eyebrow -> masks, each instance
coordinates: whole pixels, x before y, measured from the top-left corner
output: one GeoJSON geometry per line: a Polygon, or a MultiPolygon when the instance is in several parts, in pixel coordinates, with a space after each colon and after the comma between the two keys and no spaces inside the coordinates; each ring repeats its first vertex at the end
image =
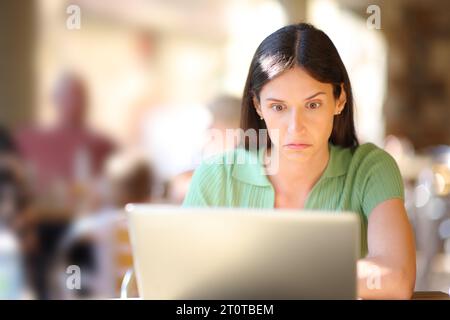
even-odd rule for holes
{"type": "MultiPolygon", "coordinates": [[[[324,92],[318,92],[314,94],[309,97],[305,98],[305,100],[308,100],[313,98],[321,94],[327,94],[324,92]]],[[[265,100],[269,100],[279,102],[284,102],[284,101],[279,99],[268,97],[270,98],[266,98],[265,100]]]]}

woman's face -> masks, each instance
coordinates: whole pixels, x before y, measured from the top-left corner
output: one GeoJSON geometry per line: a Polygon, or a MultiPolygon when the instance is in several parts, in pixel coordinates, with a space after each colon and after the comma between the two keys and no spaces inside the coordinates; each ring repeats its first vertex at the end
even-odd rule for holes
{"type": "Polygon", "coordinates": [[[260,93],[259,102],[254,98],[255,106],[259,115],[263,117],[273,144],[280,155],[289,159],[306,160],[323,148],[328,146],[328,140],[332,132],[333,118],[345,106],[345,94],[343,89],[340,99],[334,99],[332,84],[323,83],[316,80],[300,67],[294,67],[284,72],[264,85],[260,93]],[[270,133],[274,130],[278,130],[278,139],[272,139],[276,136],[270,133]]]}

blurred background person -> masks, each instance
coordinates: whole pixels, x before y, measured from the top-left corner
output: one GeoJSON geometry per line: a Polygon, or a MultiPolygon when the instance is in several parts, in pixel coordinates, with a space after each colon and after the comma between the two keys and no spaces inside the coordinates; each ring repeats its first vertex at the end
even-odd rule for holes
{"type": "Polygon", "coordinates": [[[48,282],[48,270],[53,258],[56,245],[66,231],[75,216],[85,214],[97,206],[100,201],[96,186],[100,178],[101,169],[107,157],[112,151],[114,147],[111,141],[88,128],[85,121],[88,104],[88,98],[87,89],[82,79],[74,73],[66,72],[59,77],[53,92],[53,99],[57,113],[56,123],[51,128],[25,127],[16,132],[15,139],[19,153],[24,161],[29,179],[28,180],[32,195],[32,209],[35,220],[35,230],[37,246],[40,253],[35,257],[35,281],[37,296],[44,299],[48,298],[49,293],[48,282]]]}
{"type": "Polygon", "coordinates": [[[201,149],[201,151],[194,160],[193,168],[176,175],[167,183],[167,202],[175,204],[181,204],[187,192],[194,169],[203,159],[231,150],[237,146],[238,140],[238,131],[240,124],[241,100],[233,95],[222,94],[213,99],[207,106],[207,108],[211,116],[211,122],[207,130],[205,137],[205,142],[201,149]]]}
{"type": "Polygon", "coordinates": [[[54,88],[53,99],[58,116],[54,126],[47,129],[42,129],[34,127],[26,128],[18,131],[16,138],[20,152],[32,172],[35,195],[38,203],[45,202],[44,205],[56,204],[70,210],[75,214],[80,213],[75,211],[84,210],[83,206],[88,205],[89,196],[92,194],[90,188],[95,182],[106,158],[113,150],[113,144],[109,139],[94,132],[88,128],[85,121],[88,105],[88,92],[82,78],[71,72],[66,72],[60,76],[54,88]]]}
{"type": "Polygon", "coordinates": [[[240,128],[241,104],[241,99],[231,95],[227,95],[223,94],[212,100],[208,105],[208,109],[211,115],[212,120],[207,132],[207,141],[203,149],[202,158],[218,154],[234,149],[237,145],[237,132],[236,130],[240,128]]]}

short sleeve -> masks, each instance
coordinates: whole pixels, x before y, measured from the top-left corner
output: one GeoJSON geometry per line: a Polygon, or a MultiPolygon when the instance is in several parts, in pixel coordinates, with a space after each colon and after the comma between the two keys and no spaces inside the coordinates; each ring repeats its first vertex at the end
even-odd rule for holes
{"type": "Polygon", "coordinates": [[[360,191],[361,204],[364,214],[368,217],[374,208],[379,204],[387,200],[398,198],[404,200],[404,189],[403,180],[398,166],[394,158],[388,153],[372,144],[370,144],[368,153],[364,153],[359,170],[359,178],[356,186],[360,191]]]}
{"type": "Polygon", "coordinates": [[[203,163],[195,170],[186,195],[182,204],[182,207],[198,207],[217,206],[221,206],[225,198],[225,180],[226,176],[224,170],[224,165],[215,161],[203,163]]]}

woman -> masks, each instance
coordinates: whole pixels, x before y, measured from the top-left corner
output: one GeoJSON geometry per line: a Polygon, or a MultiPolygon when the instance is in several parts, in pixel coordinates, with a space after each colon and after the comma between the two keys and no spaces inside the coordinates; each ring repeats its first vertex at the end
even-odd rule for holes
{"type": "Polygon", "coordinates": [[[308,24],[301,23],[284,27],[268,36],[258,47],[251,63],[242,101],[241,128],[247,131],[266,129],[270,134],[264,147],[259,138],[255,153],[248,138],[243,140],[244,146],[204,164],[197,168],[183,206],[225,206],[263,208],[289,208],[343,211],[347,210],[359,213],[362,223],[362,258],[358,262],[358,296],[362,298],[407,299],[411,297],[415,281],[415,248],[412,231],[404,205],[404,192],[401,175],[395,161],[389,154],[370,143],[359,145],[355,132],[353,118],[353,102],[351,86],[347,72],[334,45],[325,33],[308,24]],[[269,159],[278,159],[278,166],[269,174],[263,164],[269,159]],[[229,163],[229,159],[243,158],[251,161],[229,163]],[[378,279],[373,283],[374,270],[378,279]]]}

